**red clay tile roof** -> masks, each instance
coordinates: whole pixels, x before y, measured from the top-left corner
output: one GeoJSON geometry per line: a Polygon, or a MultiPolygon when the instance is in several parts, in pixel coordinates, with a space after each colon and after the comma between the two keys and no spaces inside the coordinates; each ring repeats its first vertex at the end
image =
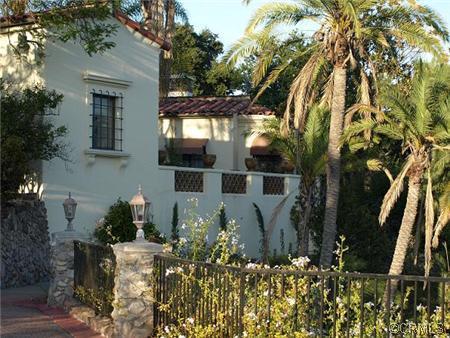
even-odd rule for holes
{"type": "Polygon", "coordinates": [[[138,23],[134,21],[121,12],[119,11],[115,11],[114,14],[115,18],[125,25],[140,33],[142,35],[152,41],[156,43],[164,50],[170,50],[172,46],[169,42],[157,36],[151,32],[142,28],[142,26],[138,23]]]}
{"type": "Polygon", "coordinates": [[[171,97],[160,100],[159,109],[159,115],[168,117],[179,116],[222,116],[245,115],[275,115],[275,112],[263,106],[256,104],[251,105],[251,99],[247,96],[230,96],[226,97],[171,97]]]}
{"type": "MultiPolygon", "coordinates": [[[[169,42],[157,36],[151,32],[147,30],[142,28],[140,24],[131,19],[120,11],[116,10],[114,13],[114,17],[120,22],[124,25],[131,28],[135,31],[140,33],[143,36],[159,45],[162,49],[166,50],[170,50],[172,46],[169,42]]],[[[14,26],[25,25],[30,24],[35,22],[39,13],[25,13],[27,14],[12,16],[0,17],[0,27],[9,27],[14,26]]]]}

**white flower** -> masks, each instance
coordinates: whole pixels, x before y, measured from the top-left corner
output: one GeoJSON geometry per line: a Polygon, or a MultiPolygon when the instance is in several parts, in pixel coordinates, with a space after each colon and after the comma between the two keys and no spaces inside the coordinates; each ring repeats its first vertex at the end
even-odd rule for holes
{"type": "Polygon", "coordinates": [[[288,304],[292,306],[295,304],[295,299],[290,297],[288,297],[287,300],[288,304]]]}
{"type": "Polygon", "coordinates": [[[250,320],[256,320],[257,318],[256,314],[254,312],[250,312],[249,314],[248,312],[248,316],[250,320]]]}
{"type": "Polygon", "coordinates": [[[181,226],[181,229],[184,229],[182,230],[186,229],[187,226],[184,222],[181,226]]]}
{"type": "Polygon", "coordinates": [[[176,272],[175,271],[173,268],[169,268],[167,269],[166,270],[165,276],[168,276],[176,272]]]}
{"type": "Polygon", "coordinates": [[[258,265],[254,263],[247,263],[246,268],[249,269],[257,269],[258,267],[258,265]]]}
{"type": "Polygon", "coordinates": [[[310,261],[310,259],[309,258],[305,256],[306,257],[300,257],[292,259],[292,265],[296,266],[298,268],[303,268],[307,266],[310,261]]]}
{"type": "Polygon", "coordinates": [[[194,319],[190,317],[191,318],[187,318],[187,320],[192,326],[194,323],[194,319]]]}
{"type": "Polygon", "coordinates": [[[170,330],[168,326],[165,326],[164,330],[166,333],[170,333],[170,330]]]}
{"type": "Polygon", "coordinates": [[[186,336],[184,335],[179,335],[179,337],[177,338],[186,338],[186,336]]]}
{"type": "Polygon", "coordinates": [[[180,238],[179,239],[179,244],[183,245],[187,243],[187,239],[183,237],[182,237],[180,238]]]}

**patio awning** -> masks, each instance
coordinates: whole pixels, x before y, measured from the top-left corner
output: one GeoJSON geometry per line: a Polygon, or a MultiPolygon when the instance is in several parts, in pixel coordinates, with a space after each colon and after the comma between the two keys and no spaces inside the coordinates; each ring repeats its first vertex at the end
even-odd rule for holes
{"type": "Polygon", "coordinates": [[[208,141],[208,139],[186,138],[175,138],[174,141],[174,147],[182,154],[197,154],[201,155],[206,153],[206,145],[208,141]]]}
{"type": "Polygon", "coordinates": [[[259,155],[272,155],[275,153],[274,152],[270,150],[270,142],[266,137],[262,136],[257,136],[254,140],[250,149],[250,153],[252,156],[259,155]]]}

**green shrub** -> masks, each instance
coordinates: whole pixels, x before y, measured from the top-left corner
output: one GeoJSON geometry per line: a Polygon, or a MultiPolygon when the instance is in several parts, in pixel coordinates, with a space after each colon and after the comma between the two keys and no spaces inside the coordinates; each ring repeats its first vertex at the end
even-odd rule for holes
{"type": "Polygon", "coordinates": [[[38,161],[49,161],[56,158],[69,161],[69,154],[65,140],[67,130],[65,126],[55,126],[53,120],[48,116],[57,114],[58,108],[63,99],[63,95],[40,86],[35,86],[21,90],[17,90],[10,84],[0,81],[0,89],[2,93],[0,102],[1,112],[1,140],[0,144],[1,150],[1,191],[3,200],[14,198],[20,185],[26,183],[25,177],[37,173],[34,164],[38,161]]]}
{"type": "MultiPolygon", "coordinates": [[[[111,206],[103,221],[95,230],[94,235],[102,244],[114,244],[120,242],[128,242],[133,241],[136,237],[136,227],[133,223],[131,211],[129,203],[125,201],[123,201],[119,198],[116,203],[111,206]]],[[[146,223],[143,228],[145,234],[145,238],[150,241],[160,243],[164,243],[165,239],[157,229],[155,224],[151,223],[146,223]]]]}

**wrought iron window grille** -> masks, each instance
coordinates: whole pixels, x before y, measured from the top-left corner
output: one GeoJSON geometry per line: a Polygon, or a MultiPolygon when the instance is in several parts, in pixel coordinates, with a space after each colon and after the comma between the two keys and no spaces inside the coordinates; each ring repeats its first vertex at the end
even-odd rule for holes
{"type": "Polygon", "coordinates": [[[93,89],[90,93],[91,95],[91,123],[90,127],[91,131],[91,149],[97,149],[118,151],[122,151],[123,135],[122,120],[123,122],[123,97],[122,93],[119,93],[93,89]]]}

